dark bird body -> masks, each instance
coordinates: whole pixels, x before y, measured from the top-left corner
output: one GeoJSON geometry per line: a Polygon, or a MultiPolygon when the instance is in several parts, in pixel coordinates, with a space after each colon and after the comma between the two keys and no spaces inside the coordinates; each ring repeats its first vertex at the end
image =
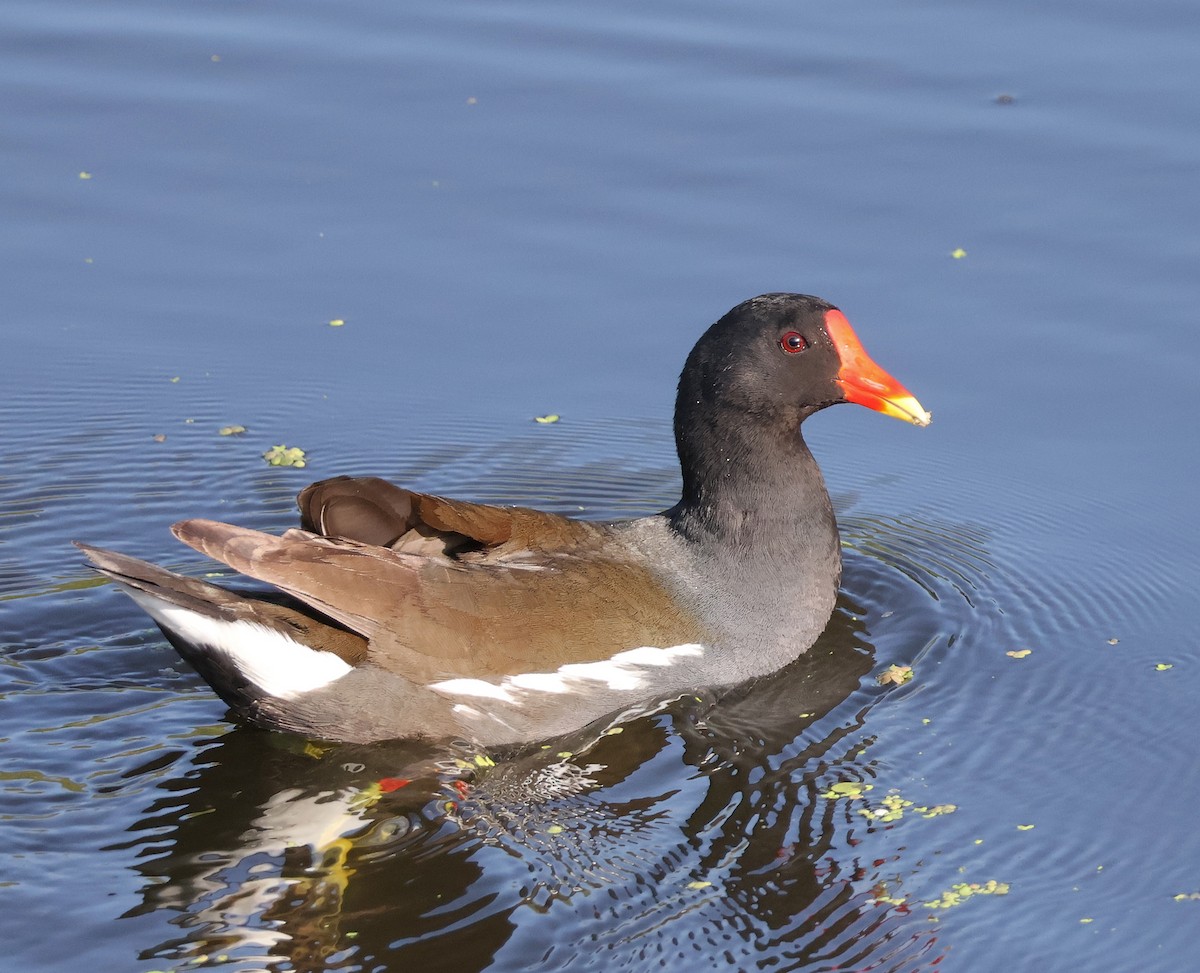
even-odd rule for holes
{"type": "Polygon", "coordinates": [[[580,521],[530,509],[476,504],[407,491],[377,478],[337,478],[312,484],[299,495],[302,528],[277,536],[213,521],[189,520],[172,528],[180,541],[291,596],[281,603],[238,594],[116,553],[80,544],[98,568],[123,586],[241,720],[323,738],[362,741],[400,737],[458,738],[496,745],[554,737],[623,708],[701,687],[730,685],[777,670],[812,645],[833,611],[840,574],[838,530],[820,470],[800,434],[801,421],[823,407],[848,400],[925,426],[930,417],[909,393],[868,358],[840,310],[814,297],[772,293],[741,304],[710,328],[691,351],[680,380],[674,427],[684,480],[681,501],[661,514],[613,524],[580,521]]]}

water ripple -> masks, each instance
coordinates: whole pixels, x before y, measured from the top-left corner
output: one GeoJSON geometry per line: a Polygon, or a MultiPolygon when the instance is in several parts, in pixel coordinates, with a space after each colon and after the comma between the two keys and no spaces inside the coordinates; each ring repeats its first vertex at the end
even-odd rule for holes
{"type": "MultiPolygon", "coordinates": [[[[304,471],[272,470],[258,456],[264,441],[216,438],[217,404],[197,393],[175,405],[173,426],[126,411],[107,414],[51,443],[14,440],[25,475],[0,483],[0,554],[0,584],[9,632],[0,689],[10,706],[0,724],[10,768],[0,791],[18,842],[35,850],[49,827],[87,841],[111,834],[113,806],[128,816],[128,838],[107,848],[136,856],[145,881],[139,915],[167,906],[186,915],[186,929],[147,954],[178,961],[221,950],[246,962],[298,961],[313,951],[330,958],[327,968],[373,962],[419,966],[450,952],[466,967],[637,969],[716,957],[728,968],[748,968],[770,955],[780,969],[930,970],[939,965],[946,928],[931,905],[959,882],[1018,879],[1011,870],[1034,849],[1044,865],[1033,882],[1049,892],[1068,873],[1091,889],[1106,849],[1065,792],[1029,808],[1006,803],[1020,766],[1001,757],[1053,763],[1086,732],[1064,724],[1053,738],[1029,714],[1047,709],[1070,715],[1103,709],[1112,683],[1153,685],[1147,650],[1103,639],[1173,584],[1178,565],[1159,564],[1118,584],[1080,585],[1053,539],[1066,514],[1029,503],[1018,487],[988,526],[921,507],[892,512],[885,491],[872,509],[875,473],[833,466],[845,553],[843,592],[831,627],[806,656],[777,675],[720,697],[703,692],[531,753],[496,754],[497,766],[380,748],[326,748],[212,725],[222,710],[135,608],[89,575],[65,543],[76,536],[115,544],[189,571],[206,563],[172,543],[165,526],[182,515],[213,515],[275,530],[293,523],[293,494],[307,479],[346,469],[382,473],[421,489],[605,518],[644,513],[670,504],[677,486],[668,430],[663,423],[492,423],[482,441],[452,446],[451,420],[428,425],[386,455],[339,442],[332,425],[304,442],[323,461],[304,471]],[[873,678],[889,665],[911,666],[912,682],[885,688],[873,678]],[[399,774],[414,782],[385,797],[370,788],[399,774]],[[79,749],[90,752],[90,771],[79,774],[79,749]]],[[[967,509],[982,489],[950,469],[932,471],[967,509]]],[[[265,429],[308,399],[299,393],[250,418],[265,429]]],[[[1117,719],[1107,729],[1110,746],[1137,746],[1137,722],[1117,719]]],[[[1102,500],[1071,500],[1095,519],[1112,514],[1102,500]]]]}

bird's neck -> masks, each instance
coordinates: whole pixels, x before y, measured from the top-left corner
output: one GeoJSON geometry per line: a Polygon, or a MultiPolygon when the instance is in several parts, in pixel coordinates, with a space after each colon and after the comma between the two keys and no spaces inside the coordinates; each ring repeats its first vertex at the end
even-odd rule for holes
{"type": "Polygon", "coordinates": [[[718,424],[722,435],[706,438],[702,431],[677,441],[684,478],[681,501],[668,513],[673,527],[691,542],[702,545],[718,544],[752,556],[804,551],[820,556],[837,547],[836,521],[821,472],[798,429],[757,426],[746,422],[718,424]]]}
{"type": "Polygon", "coordinates": [[[795,426],[782,439],[764,443],[761,433],[743,430],[706,443],[680,442],[685,488],[680,502],[665,513],[672,529],[686,544],[701,580],[696,611],[720,631],[725,662],[746,677],[785,664],[816,639],[824,628],[835,603],[841,570],[840,544],[833,510],[819,467],[795,426]]]}

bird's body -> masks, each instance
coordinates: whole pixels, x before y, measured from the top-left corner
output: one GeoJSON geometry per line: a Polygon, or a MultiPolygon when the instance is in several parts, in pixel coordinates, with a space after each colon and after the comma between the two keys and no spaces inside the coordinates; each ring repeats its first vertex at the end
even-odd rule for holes
{"type": "Polygon", "coordinates": [[[212,521],[184,521],[173,529],[183,542],[289,595],[285,604],[237,594],[113,552],[80,545],[101,571],[118,581],[240,717],[256,724],[327,738],[358,741],[415,736],[505,744],[553,737],[630,706],[704,686],[730,685],[776,670],[807,649],[822,631],[834,606],[840,572],[837,527],[822,476],[798,429],[806,415],[836,401],[857,401],[925,425],[929,416],[904,389],[866,358],[840,312],[815,297],[766,294],[734,309],[704,335],[689,358],[680,383],[675,426],[685,483],[680,503],[660,514],[615,524],[580,521],[534,510],[475,504],[411,492],[375,478],[337,478],[313,484],[300,494],[301,527],[279,537],[212,521]]]}

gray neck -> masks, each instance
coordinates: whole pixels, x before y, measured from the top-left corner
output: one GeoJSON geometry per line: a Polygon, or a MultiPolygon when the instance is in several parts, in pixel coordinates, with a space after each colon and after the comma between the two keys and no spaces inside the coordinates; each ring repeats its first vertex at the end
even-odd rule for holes
{"type": "MultiPolygon", "coordinates": [[[[686,443],[679,446],[685,472],[684,498],[666,514],[672,529],[686,542],[705,588],[698,593],[700,614],[721,634],[732,665],[767,671],[792,660],[822,632],[834,607],[840,574],[840,544],[832,506],[820,470],[797,429],[786,430],[773,442],[763,442],[771,431],[742,426],[719,442],[709,442],[685,456],[686,443]]],[[[745,670],[744,677],[759,674],[745,670]]]]}

